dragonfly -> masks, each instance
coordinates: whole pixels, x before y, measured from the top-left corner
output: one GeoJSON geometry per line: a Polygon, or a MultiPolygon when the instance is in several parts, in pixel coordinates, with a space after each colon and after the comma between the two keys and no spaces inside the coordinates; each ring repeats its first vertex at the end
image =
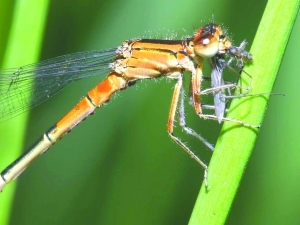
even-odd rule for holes
{"type": "Polygon", "coordinates": [[[200,135],[186,125],[184,111],[184,101],[185,95],[183,85],[184,72],[190,72],[190,83],[189,100],[197,115],[201,118],[222,121],[228,121],[251,127],[258,127],[240,121],[224,117],[226,95],[225,90],[238,87],[236,83],[225,84],[222,76],[223,70],[227,67],[231,68],[230,63],[235,59],[241,66],[246,61],[251,61],[253,56],[245,50],[246,44],[245,40],[240,46],[234,46],[227,34],[220,26],[213,22],[201,27],[193,36],[178,40],[138,39],[132,39],[125,41],[118,47],[100,51],[89,51],[70,54],[13,69],[0,70],[0,122],[11,118],[42,103],[73,82],[84,78],[108,74],[106,78],[91,90],[87,94],[82,100],[52,127],[43,134],[41,138],[24,153],[1,172],[0,177],[0,190],[2,191],[7,184],[18,177],[38,156],[44,153],[56,142],[88,116],[94,113],[95,109],[108,102],[113,94],[135,84],[139,80],[165,77],[176,81],[167,122],[167,131],[170,137],[185,151],[204,168],[204,180],[206,187],[208,186],[207,177],[208,167],[192,150],[173,133],[176,110],[178,109],[179,123],[187,133],[197,138],[205,144],[209,149],[213,150],[213,146],[200,135]],[[212,70],[211,79],[212,87],[204,90],[201,89],[203,78],[203,63],[205,59],[209,59],[212,70]],[[204,106],[200,100],[200,95],[213,94],[215,104],[212,108],[217,113],[213,114],[204,114],[202,110],[204,106]],[[30,85],[31,81],[35,82],[34,86],[30,85]],[[29,94],[30,98],[26,98],[29,94]]]}

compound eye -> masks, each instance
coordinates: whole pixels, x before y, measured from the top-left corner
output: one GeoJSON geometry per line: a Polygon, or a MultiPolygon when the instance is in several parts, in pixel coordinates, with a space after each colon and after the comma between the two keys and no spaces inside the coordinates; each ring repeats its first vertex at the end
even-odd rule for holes
{"type": "Polygon", "coordinates": [[[217,25],[213,24],[209,24],[199,29],[195,36],[194,40],[194,50],[196,54],[202,57],[212,57],[218,53],[219,49],[219,43],[220,29],[217,25]]]}

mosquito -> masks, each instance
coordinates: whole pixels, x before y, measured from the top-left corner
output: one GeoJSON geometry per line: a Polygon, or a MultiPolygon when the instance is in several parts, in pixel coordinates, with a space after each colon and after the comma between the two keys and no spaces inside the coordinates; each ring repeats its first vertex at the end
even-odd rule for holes
{"type": "Polygon", "coordinates": [[[196,113],[200,118],[234,122],[244,126],[256,127],[238,120],[229,119],[224,117],[225,107],[223,99],[225,88],[236,88],[237,84],[224,84],[222,76],[223,69],[230,66],[231,61],[235,59],[243,65],[244,61],[252,60],[251,54],[246,51],[244,41],[240,47],[234,46],[227,35],[220,26],[212,22],[198,29],[194,36],[178,40],[138,39],[125,40],[120,47],[99,51],[90,51],[71,54],[62,56],[21,67],[17,69],[6,69],[0,71],[0,121],[4,121],[40,104],[48,99],[76,80],[108,73],[108,76],[94,88],[88,92],[86,96],[78,102],[76,106],[46,132],[42,136],[35,144],[1,172],[0,179],[0,190],[17,177],[40,155],[44,153],[56,142],[88,116],[97,108],[108,102],[113,94],[119,90],[123,90],[140,80],[166,77],[176,80],[167,123],[167,131],[170,137],[204,168],[204,182],[207,187],[207,165],[185,144],[173,133],[175,112],[178,108],[179,123],[187,133],[193,135],[205,144],[209,149],[213,150],[213,146],[193,130],[186,126],[184,112],[184,101],[183,76],[186,71],[190,73],[190,102],[194,108],[196,113]],[[202,113],[200,96],[205,94],[213,94],[215,103],[215,115],[202,113]],[[212,69],[211,78],[212,88],[201,90],[201,86],[203,79],[203,62],[206,59],[210,60],[212,69]],[[28,83],[34,80],[34,86],[28,83]],[[25,96],[31,96],[28,101],[25,96]]]}

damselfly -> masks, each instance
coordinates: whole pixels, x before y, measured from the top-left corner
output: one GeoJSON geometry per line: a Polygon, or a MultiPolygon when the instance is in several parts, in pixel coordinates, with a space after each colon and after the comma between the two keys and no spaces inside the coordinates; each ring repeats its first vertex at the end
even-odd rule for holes
{"type": "Polygon", "coordinates": [[[243,64],[243,60],[252,60],[251,55],[244,50],[245,43],[238,47],[233,46],[226,33],[217,24],[211,23],[199,29],[194,36],[180,40],[134,39],[126,41],[119,47],[101,51],[93,51],[71,54],[14,69],[0,70],[0,120],[4,120],[17,115],[28,109],[36,106],[55,94],[74,81],[88,77],[109,74],[106,78],[93,89],[68,113],[44,134],[31,148],[1,172],[0,181],[0,191],[7,184],[21,174],[35,158],[43,153],[65,134],[89,115],[93,113],[96,108],[101,106],[108,101],[115,92],[134,84],[137,80],[164,77],[176,80],[167,125],[167,131],[171,138],[204,168],[204,180],[207,187],[207,165],[177,137],[173,133],[173,128],[175,113],[178,107],[180,124],[186,132],[201,140],[207,147],[213,150],[213,146],[185,124],[184,109],[183,72],[187,71],[191,73],[190,84],[190,101],[196,112],[201,118],[235,122],[245,126],[252,126],[239,121],[223,117],[225,109],[224,90],[228,88],[235,88],[237,84],[224,84],[222,75],[223,69],[229,66],[231,60],[235,59],[243,64]],[[200,99],[201,94],[214,94],[216,115],[203,114],[200,99]],[[203,62],[205,58],[209,58],[212,69],[211,76],[212,89],[201,90],[203,62]],[[27,85],[27,81],[35,81],[34,87],[27,85]],[[30,94],[30,100],[26,100],[24,93],[30,94]]]}

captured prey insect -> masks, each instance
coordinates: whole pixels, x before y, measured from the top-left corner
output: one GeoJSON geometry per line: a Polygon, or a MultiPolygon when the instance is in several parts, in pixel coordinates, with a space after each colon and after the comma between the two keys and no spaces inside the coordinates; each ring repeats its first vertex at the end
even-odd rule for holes
{"type": "MultiPolygon", "coordinates": [[[[244,40],[239,47],[232,46],[231,50],[231,54],[236,57],[231,57],[227,62],[224,57],[227,55],[221,54],[217,54],[213,57],[209,59],[211,67],[211,86],[212,88],[202,91],[202,94],[209,93],[213,92],[214,98],[214,103],[215,115],[219,123],[223,121],[226,108],[227,98],[242,97],[248,96],[247,94],[243,94],[237,95],[232,96],[230,90],[234,88],[238,90],[243,89],[250,91],[251,87],[251,83],[252,79],[250,75],[246,73],[250,78],[250,83],[248,87],[238,86],[237,83],[233,82],[225,84],[223,76],[223,70],[226,68],[234,69],[230,65],[234,59],[237,61],[235,67],[242,69],[244,66],[244,60],[252,61],[252,55],[244,50],[247,44],[248,43],[244,40]],[[228,95],[226,94],[226,90],[228,90],[228,95]]],[[[202,107],[206,107],[203,104],[202,107]]]]}
{"type": "Polygon", "coordinates": [[[223,118],[225,108],[221,102],[222,92],[225,88],[233,88],[237,85],[227,86],[223,84],[222,72],[224,68],[228,67],[225,58],[240,60],[251,60],[251,55],[245,51],[243,47],[234,47],[226,34],[218,25],[211,23],[202,27],[191,37],[180,40],[168,40],[134,39],[126,41],[119,47],[101,51],[89,51],[62,56],[15,69],[0,70],[0,120],[5,120],[21,113],[25,110],[34,107],[43,102],[74,81],[84,78],[108,73],[108,77],[87,93],[86,97],[80,100],[77,105],[43,135],[32,147],[2,171],[0,178],[0,191],[4,188],[7,184],[21,174],[32,161],[47,150],[59,139],[99,107],[106,103],[116,91],[124,89],[128,86],[133,85],[137,80],[164,77],[176,80],[167,125],[167,131],[171,138],[204,168],[204,180],[207,187],[207,165],[177,137],[173,133],[173,126],[176,109],[179,108],[180,124],[186,132],[201,140],[206,146],[213,150],[212,146],[197,133],[185,125],[183,100],[184,96],[183,89],[183,71],[190,71],[190,100],[196,112],[201,118],[235,122],[247,126],[251,126],[240,121],[223,118]],[[212,81],[213,85],[211,89],[201,90],[203,60],[212,58],[212,81]],[[214,94],[216,111],[221,111],[216,115],[209,115],[203,114],[200,99],[201,94],[214,94]],[[34,87],[27,84],[28,79],[36,81],[34,87]],[[26,101],[25,95],[29,93],[31,99],[26,101]]]}

